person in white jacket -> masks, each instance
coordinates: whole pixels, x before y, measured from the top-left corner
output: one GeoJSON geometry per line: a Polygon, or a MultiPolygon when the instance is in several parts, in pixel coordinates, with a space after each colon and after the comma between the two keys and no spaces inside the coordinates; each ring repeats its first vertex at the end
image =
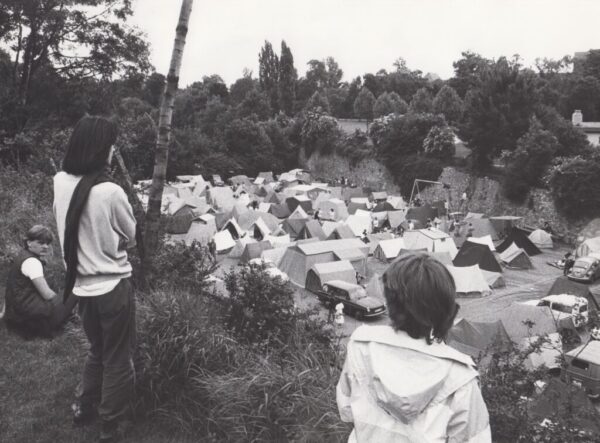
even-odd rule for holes
{"type": "Polygon", "coordinates": [[[452,325],[459,307],[455,301],[455,285],[451,275],[441,263],[424,254],[403,256],[389,267],[383,275],[384,292],[392,326],[361,326],[354,331],[348,344],[345,364],[337,386],[337,401],[341,420],[355,424],[348,442],[472,442],[491,442],[488,412],[480,391],[475,366],[471,358],[446,345],[443,341],[452,325]]]}

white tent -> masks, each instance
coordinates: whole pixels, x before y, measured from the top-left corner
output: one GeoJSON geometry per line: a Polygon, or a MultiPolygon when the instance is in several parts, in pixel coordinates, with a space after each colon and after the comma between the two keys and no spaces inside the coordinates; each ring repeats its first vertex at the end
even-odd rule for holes
{"type": "MultiPolygon", "coordinates": [[[[525,367],[530,370],[534,370],[544,364],[549,369],[553,369],[560,368],[557,358],[561,356],[562,352],[562,341],[558,332],[554,332],[547,335],[546,337],[549,342],[543,342],[537,352],[530,353],[524,362],[525,367]]],[[[519,345],[522,350],[527,350],[539,340],[540,336],[524,337],[519,345]]]]}
{"type": "Polygon", "coordinates": [[[496,251],[491,235],[484,235],[486,236],[478,237],[468,237],[467,240],[468,241],[488,246],[490,250],[490,251],[495,252],[496,251]]]}
{"type": "Polygon", "coordinates": [[[291,244],[291,239],[289,234],[284,234],[286,235],[278,235],[280,236],[272,235],[268,235],[263,239],[269,241],[273,247],[274,248],[276,248],[291,244]]]}
{"type": "Polygon", "coordinates": [[[385,262],[390,261],[396,258],[399,254],[401,250],[405,248],[404,240],[401,238],[392,238],[394,239],[383,240],[379,241],[379,242],[373,253],[373,256],[380,260],[385,262]]]}
{"type": "Polygon", "coordinates": [[[272,233],[270,229],[262,218],[258,218],[250,227],[249,232],[254,238],[260,237],[260,239],[265,239],[265,237],[272,233]]]}
{"type": "Polygon", "coordinates": [[[421,229],[404,232],[404,240],[407,249],[426,249],[430,252],[449,252],[451,257],[453,258],[459,253],[453,240],[449,235],[442,231],[434,228],[428,229],[421,229]]]}
{"type": "Polygon", "coordinates": [[[525,251],[517,246],[514,242],[509,247],[501,253],[499,255],[500,260],[508,266],[513,268],[528,269],[533,267],[532,263],[529,257],[525,251]]]}
{"type": "Polygon", "coordinates": [[[344,220],[349,216],[347,208],[345,204],[342,200],[335,198],[331,198],[321,202],[318,207],[320,211],[320,218],[325,219],[336,221],[340,221],[344,220]]]}
{"type": "Polygon", "coordinates": [[[258,211],[261,212],[269,213],[270,208],[272,204],[273,203],[269,203],[264,202],[260,203],[259,202],[258,211]]]}
{"type": "Polygon", "coordinates": [[[242,255],[246,247],[246,245],[257,242],[256,240],[248,236],[246,236],[235,240],[235,246],[231,250],[228,255],[231,258],[241,258],[242,255]]]}
{"type": "Polygon", "coordinates": [[[325,233],[326,237],[329,237],[334,230],[343,223],[339,222],[329,221],[327,220],[323,222],[321,227],[322,227],[324,233],[325,233]]]}
{"type": "Polygon", "coordinates": [[[184,240],[187,245],[191,245],[195,241],[204,245],[208,244],[217,231],[215,220],[214,216],[207,214],[193,221],[186,235],[184,240]]]}
{"type": "Polygon", "coordinates": [[[218,232],[214,235],[214,239],[216,246],[216,251],[219,253],[224,253],[231,249],[235,246],[235,242],[232,237],[229,231],[225,230],[225,231],[218,232]]]}
{"type": "Polygon", "coordinates": [[[305,210],[304,210],[299,204],[289,216],[288,218],[299,218],[304,219],[309,218],[309,217],[305,210]]]}
{"type": "Polygon", "coordinates": [[[591,253],[600,253],[600,237],[590,238],[585,240],[577,247],[576,252],[577,257],[587,256],[591,253]]]}
{"type": "Polygon", "coordinates": [[[372,229],[371,220],[370,216],[362,216],[354,214],[356,215],[351,215],[347,218],[345,223],[349,226],[353,233],[357,236],[362,236],[364,230],[367,234],[371,233],[372,229]]]}
{"type": "Polygon", "coordinates": [[[391,204],[394,208],[395,209],[404,209],[407,207],[406,203],[402,197],[400,196],[388,196],[387,198],[387,202],[391,204]]]}
{"type": "Polygon", "coordinates": [[[552,236],[547,232],[541,229],[535,229],[529,236],[529,240],[536,246],[541,249],[553,249],[553,243],[552,236]]]}
{"type": "Polygon", "coordinates": [[[488,296],[491,292],[490,288],[478,265],[463,267],[447,266],[446,266],[451,274],[455,281],[457,294],[465,296],[488,296]]]}

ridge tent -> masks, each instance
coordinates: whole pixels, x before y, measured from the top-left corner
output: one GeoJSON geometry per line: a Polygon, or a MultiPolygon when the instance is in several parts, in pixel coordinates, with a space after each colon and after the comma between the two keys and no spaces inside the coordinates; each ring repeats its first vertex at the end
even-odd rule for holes
{"type": "Polygon", "coordinates": [[[342,200],[335,198],[330,198],[330,199],[323,201],[319,203],[318,208],[320,211],[320,218],[327,219],[335,221],[341,221],[346,219],[349,215],[348,210],[345,204],[342,200]]]}
{"type": "Polygon", "coordinates": [[[361,187],[349,187],[347,186],[342,189],[342,200],[346,201],[350,201],[353,197],[354,198],[366,197],[366,195],[361,187]]]}
{"type": "Polygon", "coordinates": [[[330,193],[332,199],[333,198],[343,200],[343,191],[341,186],[331,186],[327,188],[330,193]]]}
{"type": "Polygon", "coordinates": [[[513,227],[515,227],[518,221],[522,220],[522,217],[505,215],[501,216],[490,217],[489,219],[495,229],[501,237],[503,237],[509,234],[513,227]]]}
{"type": "Polygon", "coordinates": [[[286,235],[267,235],[264,239],[270,242],[274,248],[284,246],[290,245],[291,241],[290,235],[288,234],[284,234],[286,235]]]}
{"type": "Polygon", "coordinates": [[[272,190],[266,195],[263,201],[268,202],[266,203],[281,204],[285,204],[285,202],[284,202],[279,194],[272,190]]]}
{"type": "MultiPolygon", "coordinates": [[[[457,245],[462,245],[464,242],[473,237],[480,238],[490,236],[492,241],[496,241],[500,239],[500,237],[497,230],[489,219],[485,218],[475,218],[466,220],[457,226],[453,232],[453,236],[457,245]],[[472,237],[467,237],[470,230],[472,237]]],[[[449,228],[451,224],[446,224],[446,232],[449,228]]]]}
{"type": "Polygon", "coordinates": [[[564,276],[559,276],[554,282],[546,295],[570,294],[586,298],[588,301],[588,310],[592,311],[596,310],[600,310],[600,295],[597,295],[590,291],[589,287],[587,285],[573,281],[564,276]]]}
{"type": "Polygon", "coordinates": [[[231,250],[228,255],[228,257],[233,258],[241,258],[244,251],[247,245],[253,243],[258,242],[254,239],[247,236],[242,238],[235,240],[235,246],[231,250]]]}
{"type": "Polygon", "coordinates": [[[195,241],[203,245],[207,245],[210,241],[217,231],[215,222],[215,218],[205,215],[193,221],[187,233],[184,242],[189,246],[195,241]]]}
{"type": "Polygon", "coordinates": [[[459,267],[466,267],[476,265],[480,268],[488,271],[501,273],[502,269],[494,256],[487,246],[470,242],[465,242],[454,258],[453,261],[454,266],[459,267]]]}
{"type": "Polygon", "coordinates": [[[306,216],[308,211],[312,211],[312,202],[309,197],[302,195],[294,195],[296,196],[288,197],[285,202],[293,215],[295,211],[299,206],[303,211],[306,216]]]}
{"type": "Polygon", "coordinates": [[[215,218],[215,222],[218,230],[221,230],[224,226],[227,221],[231,218],[231,212],[221,211],[214,213],[215,218]]]}
{"type": "Polygon", "coordinates": [[[388,197],[387,192],[383,191],[379,192],[371,192],[371,194],[369,196],[370,200],[374,201],[374,202],[378,203],[382,201],[385,201],[387,198],[388,197]]]}
{"type": "Polygon", "coordinates": [[[391,238],[393,239],[383,240],[379,241],[376,247],[373,252],[373,256],[381,261],[386,262],[390,262],[399,256],[400,252],[405,246],[403,238],[391,238]]]}
{"type": "Polygon", "coordinates": [[[424,248],[431,252],[449,252],[452,257],[456,256],[458,251],[452,238],[444,232],[434,228],[428,229],[421,229],[405,232],[403,238],[407,249],[420,249],[424,248]]]}
{"type": "Polygon", "coordinates": [[[271,249],[267,249],[262,251],[261,256],[261,260],[274,263],[278,268],[284,255],[288,248],[288,246],[283,246],[281,247],[275,247],[271,249]]]}
{"type": "Polygon", "coordinates": [[[319,208],[319,205],[323,202],[328,200],[332,198],[331,197],[330,193],[326,192],[321,192],[315,197],[317,198],[312,199],[312,206],[315,211],[319,208]]]}
{"type": "Polygon", "coordinates": [[[576,257],[581,257],[586,256],[592,253],[600,253],[600,237],[591,238],[587,239],[580,243],[576,250],[576,257]]]}
{"type": "Polygon", "coordinates": [[[221,231],[216,233],[213,238],[215,242],[216,248],[217,253],[222,254],[229,252],[235,245],[235,241],[232,237],[230,232],[227,230],[221,231]]]}
{"type": "Polygon", "coordinates": [[[334,251],[334,255],[337,260],[345,260],[350,262],[354,268],[356,272],[363,276],[366,276],[368,272],[367,261],[367,256],[365,256],[364,252],[358,249],[344,249],[334,251]]]}
{"type": "Polygon", "coordinates": [[[339,280],[351,283],[356,284],[356,271],[350,262],[345,260],[315,264],[307,273],[305,285],[306,289],[312,292],[316,292],[322,290],[322,286],[329,281],[334,280],[339,280]]]}
{"type": "Polygon", "coordinates": [[[307,218],[287,218],[282,224],[282,229],[287,233],[293,238],[298,238],[298,237],[306,224],[310,220],[307,218]]]}
{"type": "Polygon", "coordinates": [[[353,202],[351,201],[348,205],[347,207],[349,215],[351,215],[355,214],[357,210],[365,210],[365,212],[368,208],[367,203],[361,203],[353,202]]]}
{"type": "Polygon", "coordinates": [[[259,185],[259,186],[264,184],[265,183],[265,179],[261,177],[257,177],[253,182],[254,185],[259,185]]]}
{"type": "Polygon", "coordinates": [[[326,236],[329,237],[333,232],[336,228],[342,224],[341,222],[336,222],[325,220],[322,224],[321,226],[326,236]]]}
{"type": "Polygon", "coordinates": [[[303,206],[297,206],[290,214],[288,218],[295,219],[308,219],[309,217],[307,213],[302,207],[303,206]]]}
{"type": "Polygon", "coordinates": [[[429,206],[422,206],[420,207],[412,207],[407,210],[406,215],[406,220],[417,220],[422,226],[426,225],[428,219],[434,220],[438,214],[437,209],[429,206]]]}
{"type": "Polygon", "coordinates": [[[257,197],[259,197],[263,199],[269,195],[269,189],[263,185],[259,186],[258,186],[254,193],[257,197]]]}
{"type": "Polygon", "coordinates": [[[473,322],[463,318],[455,324],[453,326],[448,333],[447,338],[447,344],[457,350],[477,359],[486,354],[491,354],[508,350],[511,344],[510,338],[501,321],[489,322],[473,322]]]}
{"type": "MultiPolygon", "coordinates": [[[[544,338],[549,341],[544,341],[535,352],[531,352],[524,361],[525,368],[529,370],[533,370],[543,365],[548,369],[560,369],[560,365],[556,360],[561,356],[562,350],[562,341],[559,333],[553,333],[544,338]]],[[[530,349],[538,343],[540,337],[536,336],[523,338],[520,344],[521,349],[530,349]]]]}
{"type": "Polygon", "coordinates": [[[577,240],[578,244],[589,238],[600,237],[600,218],[596,218],[589,222],[579,233],[577,240]]]}
{"type": "Polygon", "coordinates": [[[370,202],[368,197],[353,197],[355,198],[351,198],[350,202],[368,205],[370,202]]]}
{"type": "Polygon", "coordinates": [[[462,267],[458,267],[447,265],[446,267],[452,276],[455,282],[457,295],[468,297],[476,297],[487,296],[491,294],[491,290],[480,269],[477,265],[462,267]]]}
{"type": "Polygon", "coordinates": [[[368,210],[357,209],[357,210],[354,215],[357,216],[367,217],[371,218],[372,216],[372,212],[368,210]]]}
{"type": "Polygon", "coordinates": [[[344,224],[343,224],[336,227],[335,228],[327,238],[328,240],[332,240],[348,238],[354,238],[356,237],[353,232],[348,225],[344,224]]]}
{"type": "Polygon", "coordinates": [[[271,231],[262,218],[258,218],[250,227],[250,232],[253,237],[258,240],[262,240],[269,235],[271,231]]]}
{"type": "Polygon", "coordinates": [[[262,178],[264,179],[264,183],[270,183],[274,181],[274,179],[272,171],[268,171],[264,172],[259,172],[257,178],[262,178]]]}
{"type": "Polygon", "coordinates": [[[320,224],[317,220],[313,219],[312,220],[308,220],[298,235],[298,239],[317,238],[320,240],[326,240],[326,236],[320,224]]]}
{"type": "Polygon", "coordinates": [[[165,217],[166,223],[165,227],[165,231],[170,234],[186,234],[189,230],[191,226],[192,222],[196,217],[193,210],[190,206],[184,206],[177,211],[174,215],[165,217]]]}
{"type": "Polygon", "coordinates": [[[284,219],[288,217],[289,217],[290,213],[288,206],[284,203],[272,203],[269,209],[269,211],[271,214],[279,219],[284,219]]]}
{"type": "Polygon", "coordinates": [[[247,233],[242,229],[234,218],[230,218],[224,225],[221,231],[228,230],[230,233],[233,239],[236,240],[242,237],[247,233]]]}
{"type": "Polygon", "coordinates": [[[517,228],[512,228],[507,236],[500,245],[496,246],[496,250],[499,254],[503,252],[514,242],[519,248],[524,249],[528,256],[532,256],[537,255],[542,253],[529,239],[526,232],[521,229],[517,228]]]}
{"type": "Polygon", "coordinates": [[[481,271],[484,277],[490,288],[495,289],[505,287],[506,285],[505,281],[501,273],[487,271],[482,269],[481,271]]]}
{"type": "Polygon", "coordinates": [[[377,213],[391,211],[395,210],[395,209],[389,202],[385,201],[377,204],[372,210],[372,212],[377,213]]]}
{"type": "Polygon", "coordinates": [[[272,203],[268,203],[263,202],[259,203],[258,210],[260,212],[269,213],[271,212],[270,209],[273,204],[272,203]]]}
{"type": "Polygon", "coordinates": [[[499,254],[499,257],[501,261],[511,268],[524,269],[530,269],[534,267],[529,257],[524,250],[518,247],[513,243],[506,250],[499,254]]]}
{"type": "Polygon", "coordinates": [[[391,233],[387,232],[379,232],[381,233],[371,234],[367,235],[369,250],[369,255],[373,255],[375,250],[377,247],[380,241],[385,240],[393,239],[394,237],[391,233]]]}
{"type": "Polygon", "coordinates": [[[234,204],[234,205],[231,212],[232,212],[232,217],[234,217],[237,221],[240,217],[240,216],[246,213],[250,212],[246,205],[245,204],[238,201],[234,204]]]}
{"type": "Polygon", "coordinates": [[[279,225],[279,221],[274,215],[258,211],[249,211],[245,213],[240,215],[236,220],[241,228],[244,230],[250,230],[257,220],[261,219],[269,230],[269,231],[274,232],[278,229],[279,225]]]}
{"type": "Polygon", "coordinates": [[[445,251],[443,252],[426,252],[427,255],[433,258],[441,263],[445,265],[452,265],[452,258],[449,252],[445,251]]]}
{"type": "Polygon", "coordinates": [[[236,187],[241,185],[245,185],[249,187],[253,184],[252,183],[249,178],[245,175],[237,175],[229,178],[228,181],[230,184],[236,187]]]}
{"type": "Polygon", "coordinates": [[[552,237],[549,233],[541,229],[536,229],[528,236],[529,240],[536,246],[540,249],[551,249],[554,247],[552,237]]]}
{"type": "Polygon", "coordinates": [[[351,249],[358,249],[366,256],[368,253],[368,247],[358,239],[344,239],[342,240],[316,241],[311,242],[305,241],[288,248],[280,261],[279,268],[283,271],[287,273],[293,283],[299,286],[303,287],[305,283],[308,270],[315,264],[335,261],[335,252],[351,249]]]}
{"type": "Polygon", "coordinates": [[[368,234],[372,232],[371,218],[368,216],[350,215],[345,222],[353,232],[355,236],[362,236],[364,230],[368,234]]]}
{"type": "Polygon", "coordinates": [[[233,208],[236,202],[233,196],[233,191],[228,187],[214,187],[209,189],[208,194],[208,200],[211,205],[225,211],[231,211],[233,208]]]}
{"type": "Polygon", "coordinates": [[[258,242],[252,243],[248,243],[245,247],[240,260],[242,263],[246,263],[250,260],[261,257],[262,252],[265,250],[274,249],[269,241],[264,240],[258,242]]]}
{"type": "Polygon", "coordinates": [[[387,202],[392,206],[393,210],[405,209],[407,205],[403,198],[400,196],[391,196],[391,195],[387,197],[387,202]]]}
{"type": "Polygon", "coordinates": [[[388,214],[388,219],[390,226],[391,229],[397,229],[405,220],[405,216],[406,212],[403,210],[395,210],[391,211],[388,211],[387,216],[388,214]]]}
{"type": "Polygon", "coordinates": [[[470,237],[469,236],[468,241],[480,244],[486,245],[491,250],[489,251],[495,252],[495,248],[494,244],[490,235],[485,235],[487,236],[479,237],[470,237]]]}
{"type": "Polygon", "coordinates": [[[556,333],[558,326],[553,314],[549,307],[531,306],[519,303],[514,303],[505,309],[499,312],[499,316],[511,340],[517,345],[521,343],[523,339],[532,336],[541,336],[548,334],[556,333]]]}

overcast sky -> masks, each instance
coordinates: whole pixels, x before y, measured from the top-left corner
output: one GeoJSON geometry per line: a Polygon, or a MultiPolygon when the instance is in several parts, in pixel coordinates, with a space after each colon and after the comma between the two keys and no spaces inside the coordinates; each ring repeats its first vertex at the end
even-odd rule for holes
{"type": "MultiPolygon", "coordinates": [[[[600,47],[600,0],[301,0],[195,0],[183,59],[180,86],[184,86],[207,75],[218,74],[229,84],[241,77],[244,68],[252,69],[254,77],[258,77],[258,54],[265,40],[270,41],[279,55],[282,38],[291,49],[299,75],[304,75],[307,61],[333,56],[344,71],[344,80],[382,69],[392,70],[395,58],[403,57],[410,68],[438,74],[444,79],[453,75],[452,62],[459,59],[462,51],[471,50],[489,58],[520,54],[527,64],[532,64],[537,57],[559,58],[565,55],[600,47]]],[[[151,46],[151,60],[158,72],[167,74],[181,0],[135,0],[134,24],[146,33],[151,46]]]]}

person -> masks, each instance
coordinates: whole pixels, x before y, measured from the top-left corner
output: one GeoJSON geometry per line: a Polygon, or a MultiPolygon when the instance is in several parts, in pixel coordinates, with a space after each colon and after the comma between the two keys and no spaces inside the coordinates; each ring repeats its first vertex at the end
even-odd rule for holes
{"type": "Polygon", "coordinates": [[[409,254],[402,256],[390,265],[382,277],[385,297],[391,325],[362,325],[353,332],[347,345],[346,359],[336,389],[336,399],[341,420],[355,424],[349,442],[491,442],[488,412],[478,385],[478,374],[474,363],[470,357],[446,345],[444,341],[458,311],[455,299],[456,288],[453,278],[444,265],[426,254],[409,254]]]}
{"type": "Polygon", "coordinates": [[[363,242],[364,243],[369,243],[368,234],[366,229],[364,230],[363,230],[361,239],[363,242]]]}
{"type": "Polygon", "coordinates": [[[66,305],[49,286],[44,275],[47,254],[54,237],[50,229],[42,225],[36,225],[28,230],[23,240],[23,249],[13,261],[9,269],[6,286],[4,320],[8,328],[27,338],[40,337],[51,338],[58,329],[70,318],[75,304],[73,299],[66,305]]]}
{"type": "Polygon", "coordinates": [[[408,230],[412,231],[413,230],[415,229],[414,221],[413,220],[409,220],[408,226],[408,230]]]}
{"type": "Polygon", "coordinates": [[[400,237],[403,237],[405,230],[403,226],[401,225],[399,225],[398,228],[398,233],[400,237]]]}
{"type": "Polygon", "coordinates": [[[136,339],[134,290],[130,281],[132,267],[128,259],[127,249],[135,246],[136,223],[131,206],[123,189],[112,181],[108,173],[117,136],[117,124],[113,121],[99,116],[84,116],[75,126],[68,143],[60,172],[54,176],[54,203],[53,207],[66,266],[64,298],[68,301],[72,296],[78,299],[82,326],[90,346],[84,368],[79,399],[73,406],[73,421],[76,426],[90,424],[98,414],[101,421],[100,442],[116,441],[126,428],[133,394],[134,371],[133,360],[136,339]]]}
{"type": "Polygon", "coordinates": [[[331,220],[335,220],[335,212],[334,208],[330,208],[329,211],[329,219],[331,220]]]}
{"type": "Polygon", "coordinates": [[[471,222],[469,222],[466,236],[467,238],[472,237],[474,232],[474,228],[471,222]]]}
{"type": "Polygon", "coordinates": [[[544,221],[543,224],[542,229],[548,233],[552,235],[553,234],[554,234],[553,230],[551,226],[548,221],[544,221]]]}
{"type": "Polygon", "coordinates": [[[436,217],[433,222],[434,226],[434,228],[439,230],[441,223],[441,221],[436,217]]]}
{"type": "Polygon", "coordinates": [[[372,232],[375,233],[379,232],[379,220],[375,217],[373,217],[372,220],[372,232]]]}
{"type": "Polygon", "coordinates": [[[428,229],[432,228],[432,223],[431,218],[428,218],[426,224],[426,229],[428,229]]]}
{"type": "Polygon", "coordinates": [[[216,243],[214,239],[214,238],[208,242],[208,246],[209,254],[211,255],[213,263],[214,262],[215,262],[217,257],[216,250],[216,243]]]}
{"type": "Polygon", "coordinates": [[[572,257],[572,253],[568,252],[567,252],[564,257],[564,263],[563,272],[564,276],[567,276],[572,268],[573,268],[575,261],[572,257]]]}
{"type": "Polygon", "coordinates": [[[314,214],[314,219],[318,221],[320,220],[320,209],[317,209],[314,214]]]}

